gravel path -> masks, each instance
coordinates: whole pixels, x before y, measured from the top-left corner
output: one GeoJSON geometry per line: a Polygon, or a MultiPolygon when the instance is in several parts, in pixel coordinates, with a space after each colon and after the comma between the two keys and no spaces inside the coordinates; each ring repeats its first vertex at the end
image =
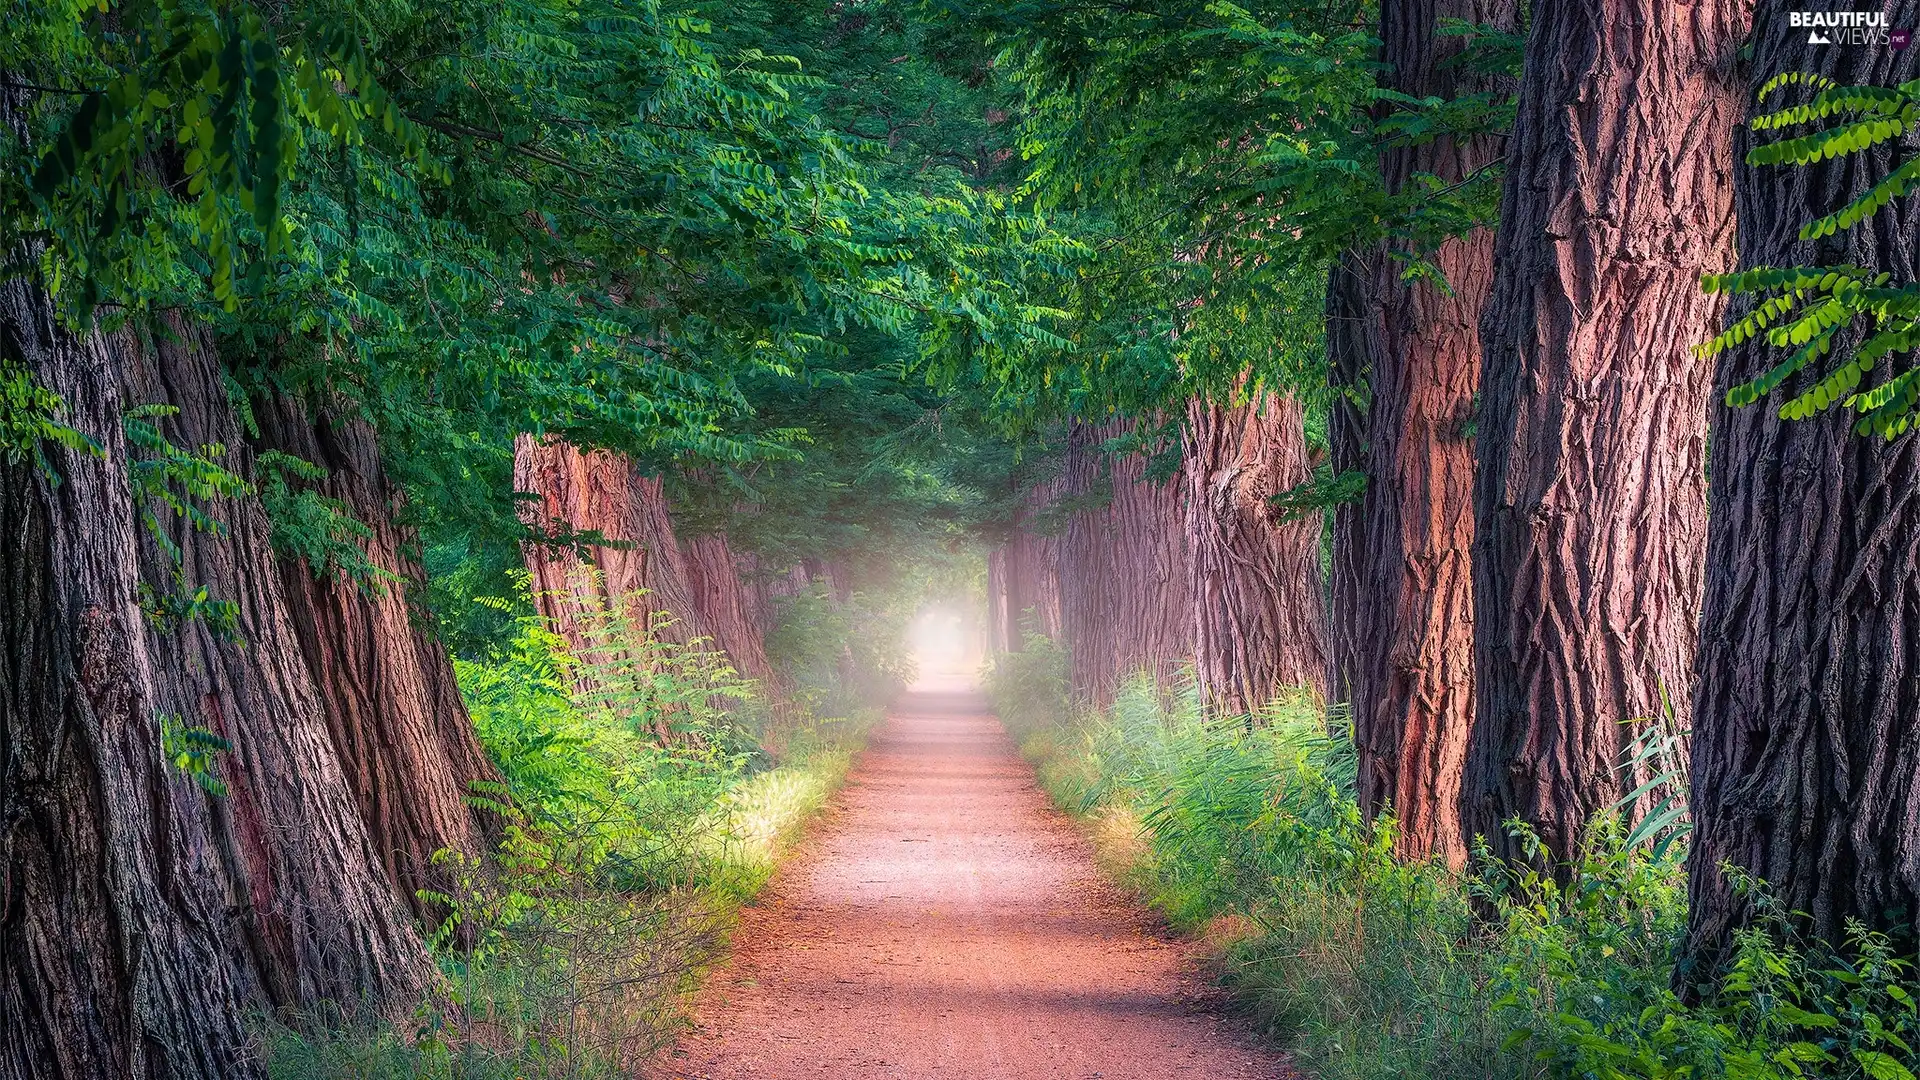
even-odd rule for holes
{"type": "Polygon", "coordinates": [[[1219,1010],[1219,998],[1150,918],[1100,877],[1087,842],[1049,803],[983,699],[970,693],[908,694],[873,738],[844,792],[740,927],[732,965],[716,972],[703,994],[696,1027],[662,1061],[661,1074],[678,1080],[930,1078],[965,1080],[1046,1078],[1280,1080],[1291,1076],[1282,1056],[1259,1045],[1219,1010]]]}

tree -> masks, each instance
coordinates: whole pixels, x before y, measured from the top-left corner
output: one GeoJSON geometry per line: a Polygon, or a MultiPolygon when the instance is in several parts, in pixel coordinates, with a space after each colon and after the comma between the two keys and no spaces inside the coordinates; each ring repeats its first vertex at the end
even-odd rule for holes
{"type": "Polygon", "coordinates": [[[1057,641],[1061,638],[1061,598],[1059,522],[1048,511],[1061,493],[1061,477],[1052,469],[1035,478],[1023,478],[1028,484],[1011,519],[997,536],[998,543],[989,551],[988,587],[990,647],[997,652],[1018,652],[1030,630],[1057,641]]]}
{"type": "Polygon", "coordinates": [[[1135,424],[1122,420],[1099,425],[1075,423],[1068,430],[1063,486],[1068,516],[1058,544],[1062,638],[1071,656],[1071,683],[1076,696],[1099,707],[1108,704],[1124,678],[1143,670],[1167,686],[1179,667],[1192,656],[1192,621],[1188,614],[1191,566],[1186,548],[1178,485],[1171,477],[1152,475],[1147,454],[1127,449],[1109,450],[1110,440],[1125,441],[1135,424]]]}
{"type": "Polygon", "coordinates": [[[698,610],[715,647],[727,654],[742,675],[759,681],[769,697],[779,698],[776,675],[767,658],[763,630],[753,617],[753,596],[743,577],[743,562],[724,533],[710,532],[682,537],[680,546],[693,608],[698,610]]]}
{"type": "Polygon", "coordinates": [[[434,870],[434,856],[447,848],[477,858],[487,850],[490,827],[468,803],[472,783],[500,778],[475,735],[444,645],[434,639],[413,598],[423,576],[412,554],[414,539],[397,524],[406,498],[385,476],[372,428],[364,419],[314,410],[282,394],[255,403],[251,410],[265,461],[267,503],[289,615],[310,675],[324,700],[329,731],[373,842],[396,888],[423,920],[441,914],[421,896],[423,890],[446,892],[446,884],[434,870]]]}
{"type": "Polygon", "coordinates": [[[445,658],[408,631],[399,589],[378,603],[313,580],[309,541],[365,570],[406,573],[373,441],[386,446],[385,471],[410,490],[480,496],[434,499],[433,514],[476,529],[513,521],[511,489],[471,484],[535,420],[565,416],[568,437],[625,450],[741,458],[754,450],[727,435],[739,372],[801,361],[832,326],[897,322],[926,285],[887,244],[927,219],[912,200],[868,200],[847,143],[791,104],[792,68],[760,54],[719,61],[692,21],[654,6],[257,8],[188,3],[120,5],[109,19],[78,5],[42,4],[0,28],[6,83],[0,195],[11,274],[0,322],[7,385],[4,511],[23,543],[9,595],[0,728],[7,894],[0,944],[5,1076],[247,1075],[246,1017],[325,1005],[393,1014],[420,1002],[435,973],[390,874],[409,885],[438,839],[465,840],[457,787],[476,771],[451,737],[445,658]],[[276,414],[282,393],[338,412],[343,472],[309,423],[276,414]],[[390,95],[379,75],[406,70],[390,95]]]}
{"type": "MultiPolygon", "coordinates": [[[[1339,690],[1348,696],[1359,759],[1359,799],[1369,814],[1392,809],[1398,817],[1397,851],[1406,858],[1438,857],[1458,868],[1469,848],[1459,817],[1459,792],[1473,714],[1472,417],[1480,367],[1479,317],[1492,280],[1494,230],[1487,224],[1462,229],[1426,252],[1397,237],[1369,258],[1371,309],[1378,311],[1366,376],[1364,492],[1344,539],[1354,546],[1358,595],[1349,601],[1369,613],[1339,690]]],[[[1442,99],[1455,109],[1498,109],[1507,95],[1498,57],[1470,51],[1466,34],[1445,35],[1448,20],[1468,23],[1496,41],[1517,26],[1517,5],[1506,0],[1391,0],[1381,6],[1382,88],[1415,100],[1442,99]]],[[[1408,197],[1423,184],[1486,188],[1501,161],[1504,140],[1488,130],[1428,131],[1418,111],[1388,113],[1380,166],[1388,197],[1408,197]],[[1413,123],[1408,135],[1393,127],[1413,123]]]]}
{"type": "Polygon", "coordinates": [[[425,952],[371,842],[327,727],[327,708],[303,661],[260,507],[231,470],[241,435],[213,352],[200,329],[175,319],[162,340],[61,330],[48,300],[29,280],[5,284],[6,379],[58,397],[47,404],[75,434],[61,447],[9,445],[1,504],[19,544],[6,580],[9,647],[0,674],[0,794],[10,809],[4,840],[9,912],[0,933],[0,1000],[9,1019],[0,1068],[7,1077],[134,1075],[223,1077],[253,1073],[243,1018],[256,1009],[301,1009],[326,1001],[392,1015],[415,1004],[433,977],[425,952]]]}
{"type": "MultiPolygon", "coordinates": [[[[1920,758],[1920,682],[1913,666],[1920,647],[1920,454],[1912,434],[1883,439],[1871,424],[1873,406],[1910,407],[1911,399],[1879,392],[1912,370],[1886,363],[1854,394],[1872,338],[1903,325],[1895,319],[1863,320],[1826,309],[1828,300],[1849,295],[1845,267],[1890,275],[1864,301],[1913,318],[1920,275],[1912,198],[1861,202],[1909,190],[1913,99],[1885,89],[1916,77],[1914,53],[1875,46],[1810,46],[1808,30],[1786,26],[1785,11],[1762,7],[1756,15],[1751,76],[1774,120],[1755,119],[1756,130],[1778,132],[1778,148],[1758,147],[1735,175],[1742,278],[1781,283],[1762,289],[1722,282],[1725,291],[1756,292],[1717,355],[1705,600],[1693,717],[1688,956],[1675,980],[1687,985],[1716,974],[1754,907],[1726,870],[1753,876],[1801,931],[1830,944],[1842,944],[1849,919],[1891,934],[1907,948],[1920,930],[1920,837],[1914,827],[1920,758]],[[1851,152],[1826,149],[1859,123],[1898,120],[1851,152]],[[1770,383],[1784,390],[1785,404],[1748,404],[1770,383]],[[1832,211],[1856,220],[1849,228],[1813,228],[1832,211]],[[1863,434],[1852,433],[1848,411],[1863,411],[1863,434]],[[1831,379],[1852,369],[1852,381],[1837,391],[1831,379]],[[1751,319],[1771,311],[1777,332],[1751,319]],[[1815,107],[1797,118],[1789,111],[1810,100],[1815,107]],[[1767,345],[1791,345],[1785,361],[1767,345]],[[1810,363],[1831,354],[1831,372],[1810,363]]],[[[1915,4],[1891,5],[1887,26],[1912,26],[1920,17],[1915,4]]]]}
{"type": "Polygon", "coordinates": [[[631,631],[684,645],[723,651],[741,674],[767,683],[772,680],[761,629],[747,618],[748,602],[730,546],[721,535],[706,536],[691,544],[682,541],[673,523],[661,477],[645,475],[625,456],[613,451],[584,452],[562,439],[522,435],[516,443],[515,488],[538,498],[525,508],[531,538],[523,545],[537,606],[554,630],[566,638],[581,656],[638,643],[603,641],[597,621],[602,612],[617,612],[631,631]]]}
{"type": "Polygon", "coordinates": [[[1504,855],[1522,854],[1505,825],[1515,817],[1533,828],[1556,863],[1574,854],[1589,818],[1614,806],[1646,778],[1621,771],[1634,721],[1657,716],[1668,701],[1684,728],[1690,699],[1705,524],[1705,368],[1686,351],[1718,317],[1720,299],[1700,292],[1699,276],[1732,263],[1730,139],[1742,107],[1732,71],[1745,28],[1742,6],[1729,0],[1690,5],[1612,0],[1599,6],[1554,2],[1534,7],[1495,247],[1493,285],[1484,313],[1474,548],[1475,708],[1464,793],[1466,825],[1504,855]]]}
{"type": "MultiPolygon", "coordinates": [[[[1251,378],[1327,411],[1334,468],[1287,498],[1298,512],[1334,509],[1333,672],[1313,677],[1342,702],[1357,693],[1356,726],[1373,752],[1367,801],[1375,811],[1395,797],[1419,798],[1406,839],[1421,850],[1436,844],[1462,856],[1450,784],[1422,774],[1459,759],[1467,699],[1434,688],[1458,675],[1443,660],[1464,657],[1463,588],[1429,580],[1423,561],[1440,560],[1464,580],[1465,411],[1474,389],[1457,361],[1474,357],[1475,298],[1485,291],[1486,233],[1461,242],[1488,220],[1506,98],[1497,85],[1511,37],[1513,6],[1405,4],[1383,13],[1394,75],[1377,87],[1371,35],[1355,31],[1359,10],[1278,2],[1231,7],[1182,2],[1124,9],[1031,3],[986,18],[1008,38],[1037,189],[1047,200],[1077,212],[1097,257],[1060,306],[1071,311],[1074,352],[1035,380],[1075,402],[1090,401],[1136,415],[1227,398],[1251,378]],[[1367,508],[1344,507],[1369,469],[1366,455],[1375,422],[1381,449],[1367,508]],[[1417,504],[1429,476],[1438,480],[1442,532],[1425,529],[1435,513],[1417,504]],[[1449,709],[1463,721],[1432,739],[1434,726],[1408,709],[1449,709]],[[1381,341],[1380,308],[1394,310],[1393,342],[1381,341]],[[1483,17],[1495,26],[1443,25],[1442,16],[1483,17]],[[1323,400],[1319,383],[1330,375],[1338,394],[1323,400]],[[1376,418],[1366,417],[1373,394],[1385,395],[1376,418]],[[1447,275],[1462,276],[1465,293],[1453,293],[1447,275]],[[1376,663],[1380,633],[1393,652],[1376,663]],[[1403,755],[1409,789],[1396,792],[1403,755]]],[[[1201,645],[1233,637],[1230,617],[1201,634],[1201,645]]],[[[1247,584],[1214,595],[1259,592],[1247,584]]]]}
{"type": "MultiPolygon", "coordinates": [[[[1246,11],[1181,2],[1126,10],[1051,3],[967,15],[1005,42],[1030,163],[1029,184],[1045,205],[1066,211],[1092,255],[1056,292],[1069,344],[1029,367],[990,372],[987,393],[1024,419],[1071,419],[1058,562],[1061,628],[1082,694],[1103,702],[1125,669],[1144,666],[1163,676],[1191,650],[1204,689],[1219,707],[1251,712],[1284,685],[1324,686],[1324,609],[1313,521],[1281,523],[1268,499],[1311,478],[1302,400],[1318,380],[1317,242],[1315,211],[1337,202],[1342,167],[1329,167],[1327,146],[1345,141],[1366,76],[1345,14],[1267,3],[1246,11]],[[1139,480],[1145,463],[1126,453],[1112,458],[1113,501],[1097,513],[1084,509],[1092,480],[1084,442],[1118,436],[1145,443],[1171,416],[1182,431],[1182,482],[1166,494],[1139,480]],[[1177,579],[1192,591],[1167,600],[1186,612],[1178,632],[1132,607],[1177,579]],[[1097,598],[1090,551],[1112,544],[1106,588],[1128,595],[1097,598]],[[1170,514],[1186,534],[1177,544],[1158,523],[1170,514]],[[1233,406],[1251,385],[1257,405],[1233,406]]],[[[1013,597],[1028,539],[1018,537],[1002,550],[1003,624],[1017,621],[1024,601],[1013,597]]],[[[1000,636],[1017,641],[1017,626],[1002,625],[1000,636]]]]}
{"type": "Polygon", "coordinates": [[[1301,403],[1272,393],[1258,393],[1250,404],[1223,405],[1197,398],[1189,404],[1182,439],[1186,547],[1190,561],[1192,637],[1199,688],[1211,702],[1230,713],[1253,714],[1287,688],[1310,687],[1324,695],[1326,672],[1324,597],[1320,569],[1320,529],[1313,519],[1282,521],[1273,497],[1311,480],[1301,403]]]}

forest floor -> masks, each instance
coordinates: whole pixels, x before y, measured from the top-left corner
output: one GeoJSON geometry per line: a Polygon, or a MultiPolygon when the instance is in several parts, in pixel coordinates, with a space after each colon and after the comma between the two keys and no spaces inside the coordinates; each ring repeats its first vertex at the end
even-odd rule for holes
{"type": "Polygon", "coordinates": [[[968,1080],[1045,1078],[1279,1080],[1293,1076],[1283,1056],[1262,1046],[1230,1013],[1184,946],[1097,870],[1091,844],[1048,800],[981,695],[962,692],[907,694],[873,736],[846,787],[738,928],[732,963],[715,973],[700,997],[696,1025],[660,1063],[660,1072],[676,1080],[929,1078],[968,1080]]]}

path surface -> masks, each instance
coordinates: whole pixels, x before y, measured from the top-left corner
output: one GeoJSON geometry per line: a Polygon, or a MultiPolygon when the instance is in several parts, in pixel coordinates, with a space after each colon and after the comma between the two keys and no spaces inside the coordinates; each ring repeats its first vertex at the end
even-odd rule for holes
{"type": "Polygon", "coordinates": [[[687,1080],[929,1078],[944,1080],[1167,1080],[1280,1080],[1291,1075],[1282,1060],[1218,1014],[1219,999],[1146,915],[1102,880],[1085,839],[1051,806],[1003,730],[977,694],[909,694],[877,732],[844,793],[740,928],[734,962],[713,976],[698,1011],[700,1024],[663,1060],[665,1076],[687,1080]]]}

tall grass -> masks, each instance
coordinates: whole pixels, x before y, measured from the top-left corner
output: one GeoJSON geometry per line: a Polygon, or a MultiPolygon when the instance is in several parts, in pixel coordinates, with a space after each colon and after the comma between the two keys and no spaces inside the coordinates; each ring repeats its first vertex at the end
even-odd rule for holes
{"type": "Polygon", "coordinates": [[[1773,913],[1743,937],[1733,970],[1696,1005],[1672,992],[1674,962],[1685,927],[1685,786],[1674,753],[1678,733],[1656,726],[1624,767],[1663,774],[1663,799],[1628,821],[1611,814],[1594,821],[1586,849],[1562,877],[1501,864],[1481,852],[1470,874],[1392,857],[1392,820],[1365,821],[1354,800],[1355,755],[1344,727],[1307,695],[1285,696],[1254,717],[1208,717],[1189,686],[1169,692],[1143,678],[1124,684],[1111,708],[1092,713],[1067,704],[1064,653],[1043,638],[1029,638],[1022,651],[999,659],[988,681],[998,707],[1058,803],[1088,817],[1117,871],[1174,924],[1209,943],[1221,974],[1269,1035],[1290,1048],[1303,1072],[1323,1080],[1585,1078],[1780,1078],[1808,1076],[1911,1080],[1919,1032],[1909,959],[1864,930],[1838,951],[1798,942],[1784,913],[1773,913]]]}

